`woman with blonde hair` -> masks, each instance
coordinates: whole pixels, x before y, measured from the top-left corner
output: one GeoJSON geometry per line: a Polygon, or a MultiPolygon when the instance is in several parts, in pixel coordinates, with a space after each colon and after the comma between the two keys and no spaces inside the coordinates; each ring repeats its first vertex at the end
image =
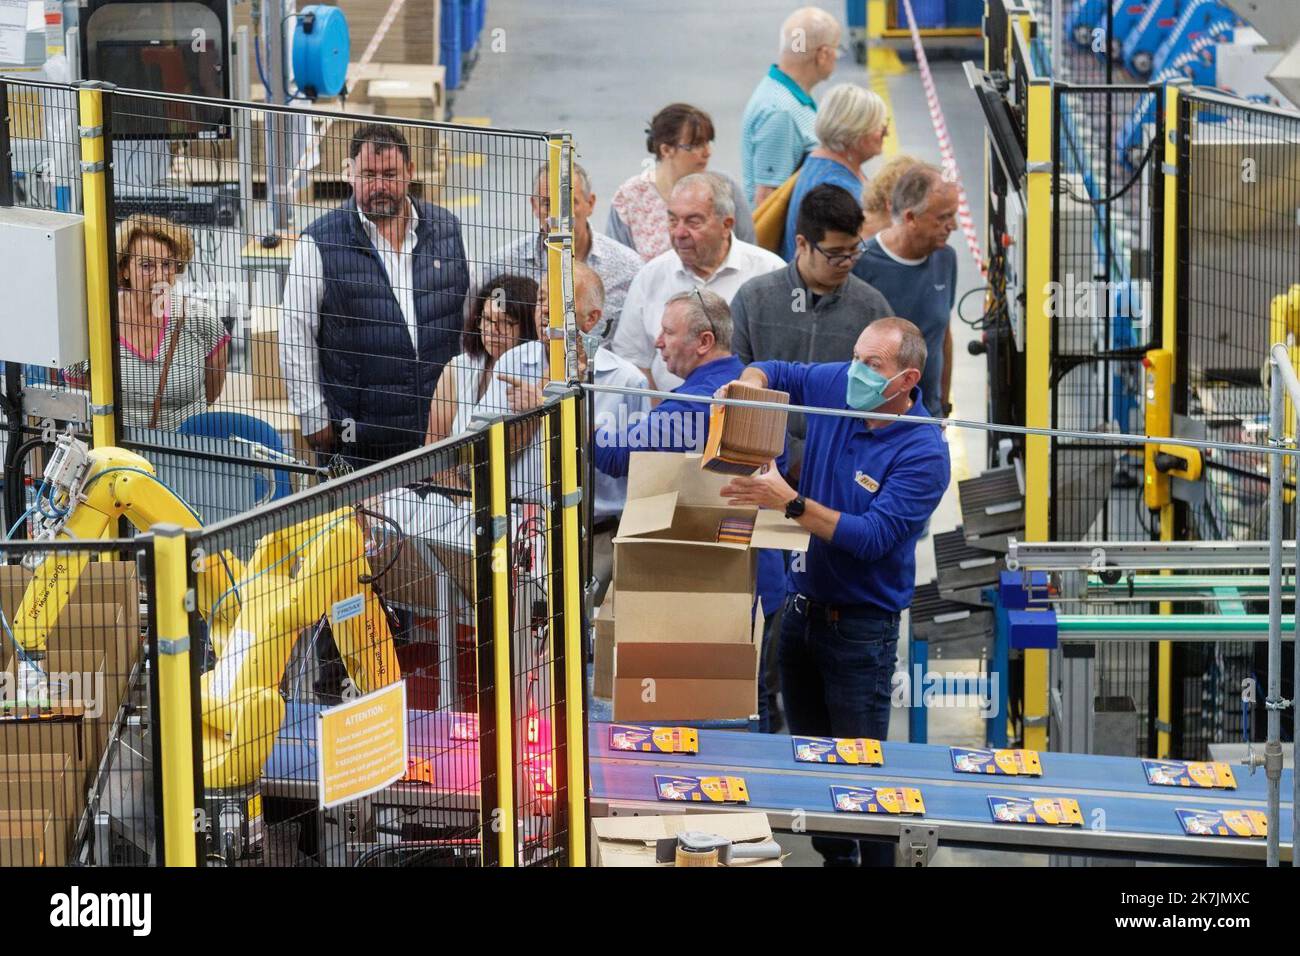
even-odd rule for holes
{"type": "Polygon", "coordinates": [[[861,196],[866,180],[860,166],[881,153],[889,124],[888,110],[882,99],[873,92],[853,84],[841,84],[832,88],[819,103],[815,128],[820,145],[809,154],[801,167],[790,198],[783,239],[779,252],[788,262],[794,258],[796,226],[799,207],[804,196],[817,185],[828,183],[843,187],[855,197],[861,196]]]}
{"type": "Polygon", "coordinates": [[[921,161],[914,157],[906,155],[898,155],[891,158],[878,169],[862,193],[862,205],[865,217],[861,235],[864,241],[871,239],[879,232],[892,224],[891,200],[893,191],[902,175],[921,161]]]}
{"type": "MultiPolygon", "coordinates": [[[[122,423],[126,426],[176,430],[190,416],[206,411],[222,392],[227,368],[229,335],[222,323],[200,299],[184,295],[176,282],[193,257],[193,241],[188,228],[156,215],[135,214],[120,222],[116,230],[117,318],[122,423]]],[[[84,383],[89,375],[87,362],[71,367],[65,376],[71,384],[84,383]]]]}

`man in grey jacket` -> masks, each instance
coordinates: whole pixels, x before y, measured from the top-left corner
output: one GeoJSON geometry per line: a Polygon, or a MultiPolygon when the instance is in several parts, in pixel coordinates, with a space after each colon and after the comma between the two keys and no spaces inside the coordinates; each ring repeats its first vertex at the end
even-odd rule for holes
{"type": "MultiPolygon", "coordinates": [[[[739,288],[732,302],[734,354],[747,364],[754,361],[777,360],[806,363],[841,361],[853,348],[863,329],[876,319],[894,315],[890,305],[877,290],[851,273],[864,248],[858,232],[864,220],[860,205],[848,191],[836,185],[822,184],[809,191],[800,206],[796,222],[796,257],[786,268],[751,279],[739,288]]],[[[796,480],[800,472],[806,424],[803,416],[790,415],[787,450],[789,475],[796,480]]]]}

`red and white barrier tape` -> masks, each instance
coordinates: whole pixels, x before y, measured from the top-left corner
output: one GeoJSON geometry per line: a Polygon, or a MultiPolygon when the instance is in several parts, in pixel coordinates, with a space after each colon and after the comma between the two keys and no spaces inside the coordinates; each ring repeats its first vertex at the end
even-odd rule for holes
{"type": "Polygon", "coordinates": [[[945,120],[912,9],[911,0],[902,0],[910,31],[915,55],[920,73],[933,127],[938,143],[945,173],[956,185],[959,193],[957,218],[972,257],[981,274],[985,274],[986,268],[983,260],[981,243],[974,224],[967,195],[961,179],[945,120]]]}

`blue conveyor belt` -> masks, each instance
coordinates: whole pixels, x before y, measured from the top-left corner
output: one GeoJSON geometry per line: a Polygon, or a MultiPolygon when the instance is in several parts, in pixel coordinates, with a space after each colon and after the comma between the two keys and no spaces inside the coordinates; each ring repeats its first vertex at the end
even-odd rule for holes
{"type": "MultiPolygon", "coordinates": [[[[1043,777],[961,774],[953,771],[948,746],[883,742],[884,767],[796,763],[790,737],[700,731],[698,756],[613,752],[608,743],[608,724],[590,725],[592,812],[650,803],[668,813],[681,805],[656,800],[654,774],[711,774],[744,776],[752,808],[777,813],[773,823],[778,829],[782,812],[824,813],[839,831],[850,828],[861,819],[861,832],[882,832],[880,816],[835,813],[830,796],[830,785],[919,787],[926,807],[925,821],[937,823],[941,841],[946,826],[964,843],[979,829],[978,843],[999,844],[998,828],[1006,831],[1007,846],[1065,846],[1048,840],[1043,831],[1056,830],[1050,840],[1065,840],[1085,850],[1091,842],[1108,851],[1119,851],[1126,842],[1133,845],[1135,855],[1262,856],[1264,841],[1186,837],[1174,812],[1178,808],[1265,810],[1266,782],[1261,771],[1253,777],[1234,767],[1239,789],[1231,791],[1149,786],[1140,759],[1042,752],[1043,777]],[[1033,797],[1056,796],[1078,800],[1085,828],[1063,836],[1058,828],[993,823],[987,797],[994,795],[1033,797]]],[[[1281,837],[1287,843],[1293,823],[1290,803],[1282,803],[1281,837]]],[[[1292,771],[1284,771],[1282,797],[1292,793],[1292,771]]],[[[690,809],[717,809],[721,805],[692,803],[690,809]]],[[[891,817],[892,822],[917,818],[891,817]]]]}

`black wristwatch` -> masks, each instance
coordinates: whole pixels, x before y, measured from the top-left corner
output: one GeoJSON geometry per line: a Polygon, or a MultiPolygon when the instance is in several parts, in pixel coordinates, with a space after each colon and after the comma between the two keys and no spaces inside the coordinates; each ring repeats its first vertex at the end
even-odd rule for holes
{"type": "Polygon", "coordinates": [[[784,514],[787,519],[796,519],[800,517],[804,514],[806,506],[806,500],[804,496],[800,495],[791,500],[786,506],[784,514]]]}

